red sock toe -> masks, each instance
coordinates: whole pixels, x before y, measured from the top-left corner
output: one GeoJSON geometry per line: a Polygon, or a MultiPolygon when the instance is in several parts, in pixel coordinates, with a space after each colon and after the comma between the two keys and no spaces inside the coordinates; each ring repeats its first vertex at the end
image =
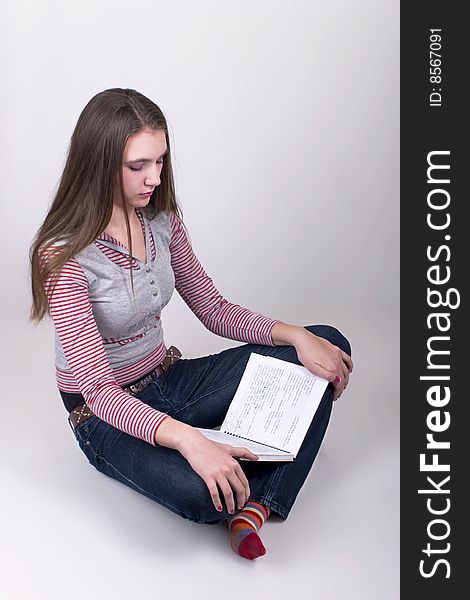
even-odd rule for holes
{"type": "Polygon", "coordinates": [[[266,550],[259,537],[255,531],[246,536],[241,542],[238,548],[239,555],[248,559],[253,559],[266,554],[266,550]]]}

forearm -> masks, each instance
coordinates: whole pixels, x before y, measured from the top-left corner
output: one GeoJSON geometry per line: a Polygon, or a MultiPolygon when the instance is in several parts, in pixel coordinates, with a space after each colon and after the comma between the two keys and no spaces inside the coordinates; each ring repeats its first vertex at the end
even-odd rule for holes
{"type": "Polygon", "coordinates": [[[274,345],[290,345],[295,346],[305,335],[310,333],[303,327],[301,326],[292,325],[279,321],[272,327],[271,334],[272,340],[274,345]]]}
{"type": "Polygon", "coordinates": [[[159,426],[155,434],[155,441],[157,445],[175,449],[184,455],[184,450],[191,440],[195,437],[203,435],[193,427],[170,417],[167,417],[159,426]]]}
{"type": "Polygon", "coordinates": [[[194,313],[207,329],[213,333],[232,340],[255,344],[270,344],[271,337],[270,332],[275,320],[235,303],[231,302],[220,295],[211,295],[210,303],[205,302],[201,303],[201,295],[196,298],[196,303],[187,296],[183,292],[183,298],[194,313]]]}

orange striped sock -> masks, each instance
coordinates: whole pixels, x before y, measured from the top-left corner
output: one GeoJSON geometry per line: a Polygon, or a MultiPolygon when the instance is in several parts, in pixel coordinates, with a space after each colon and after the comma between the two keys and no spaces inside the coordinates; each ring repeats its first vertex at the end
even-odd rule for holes
{"type": "Polygon", "coordinates": [[[266,550],[261,541],[257,533],[270,514],[270,509],[264,505],[253,501],[247,501],[245,507],[227,521],[229,526],[231,546],[233,551],[243,557],[250,559],[256,558],[265,554],[266,550]]]}

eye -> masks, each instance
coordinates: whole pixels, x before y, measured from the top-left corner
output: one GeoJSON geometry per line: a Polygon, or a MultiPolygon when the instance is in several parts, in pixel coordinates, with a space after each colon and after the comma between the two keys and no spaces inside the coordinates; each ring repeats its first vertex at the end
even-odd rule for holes
{"type": "Polygon", "coordinates": [[[142,166],[137,168],[135,167],[128,166],[130,167],[128,168],[132,171],[138,171],[142,170],[142,166]]]}

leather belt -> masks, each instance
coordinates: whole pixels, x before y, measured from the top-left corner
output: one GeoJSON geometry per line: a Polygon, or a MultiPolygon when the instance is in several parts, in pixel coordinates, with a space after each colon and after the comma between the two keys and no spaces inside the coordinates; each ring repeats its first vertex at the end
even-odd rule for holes
{"type": "MultiPolygon", "coordinates": [[[[146,376],[129,386],[121,388],[126,392],[133,396],[144,389],[155,379],[165,373],[168,368],[182,356],[181,352],[174,346],[170,346],[167,350],[165,358],[159,365],[146,376]]],[[[77,426],[94,415],[89,406],[85,404],[81,404],[73,409],[68,416],[68,420],[72,429],[75,430],[77,426]]]]}

